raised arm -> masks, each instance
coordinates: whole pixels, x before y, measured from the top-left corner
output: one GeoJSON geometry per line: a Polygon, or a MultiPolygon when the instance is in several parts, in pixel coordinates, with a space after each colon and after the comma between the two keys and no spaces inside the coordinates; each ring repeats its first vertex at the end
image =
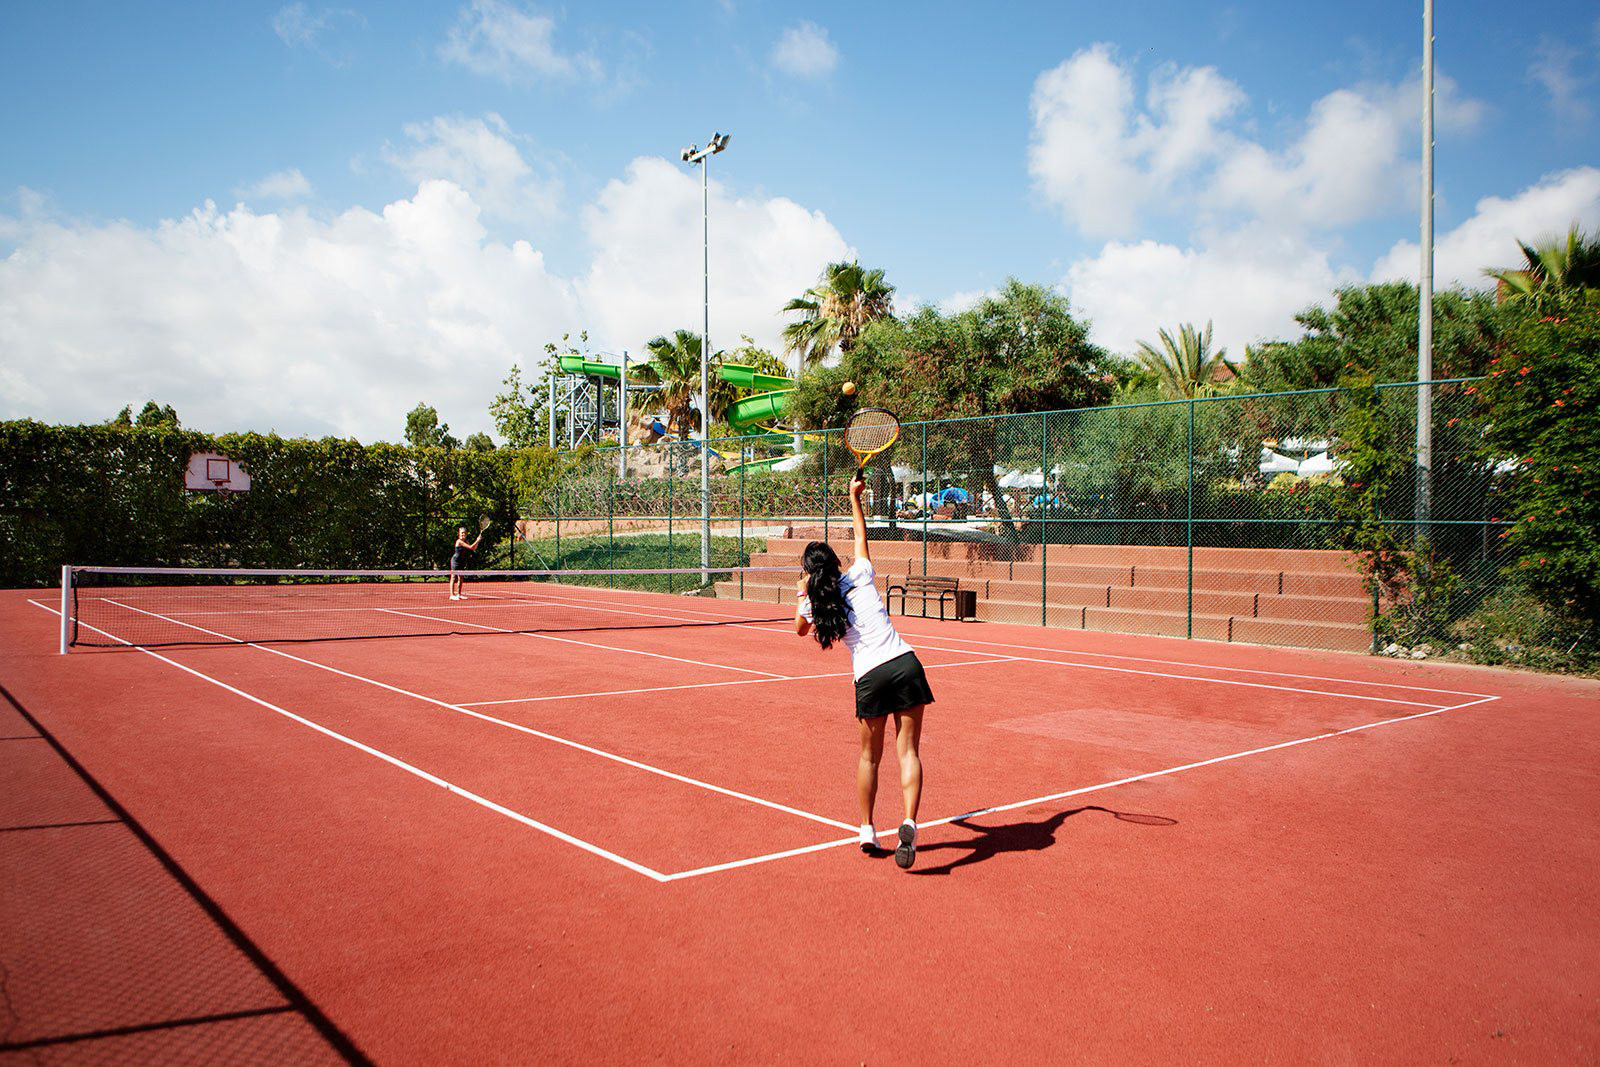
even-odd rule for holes
{"type": "Polygon", "coordinates": [[[862,501],[862,497],[865,487],[865,480],[859,475],[850,482],[850,493],[855,544],[854,543],[855,559],[870,560],[866,521],[862,501]]]}

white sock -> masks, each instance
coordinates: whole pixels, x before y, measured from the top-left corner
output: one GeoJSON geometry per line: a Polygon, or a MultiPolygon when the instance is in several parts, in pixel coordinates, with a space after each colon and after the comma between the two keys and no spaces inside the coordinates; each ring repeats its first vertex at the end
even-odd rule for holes
{"type": "Polygon", "coordinates": [[[862,824],[860,827],[860,836],[859,840],[862,845],[876,845],[877,837],[874,828],[871,824],[862,824]]]}
{"type": "Polygon", "coordinates": [[[912,832],[912,841],[915,841],[917,833],[917,825],[913,819],[905,819],[902,825],[910,827],[912,832]]]}

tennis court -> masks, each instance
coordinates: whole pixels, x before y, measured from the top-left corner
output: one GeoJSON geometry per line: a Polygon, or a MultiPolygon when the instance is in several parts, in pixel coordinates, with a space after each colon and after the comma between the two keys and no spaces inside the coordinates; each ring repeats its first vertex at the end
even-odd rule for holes
{"type": "MultiPolygon", "coordinates": [[[[84,615],[106,645],[58,654],[60,600],[39,591],[0,592],[0,749],[9,782],[4,805],[6,1011],[0,1063],[181,1058],[238,1062],[1034,1061],[1587,1062],[1600,1055],[1600,830],[1600,682],[1344,655],[1000,625],[896,619],[926,665],[936,696],[922,736],[926,778],[917,866],[906,872],[856,849],[849,655],[795,638],[786,607],[560,584],[512,596],[485,586],[456,604],[435,584],[400,606],[358,585],[333,591],[325,607],[306,589],[219,604],[119,597],[117,614],[84,615]],[[138,635],[149,648],[116,647],[150,620],[177,630],[138,635]],[[352,620],[340,633],[315,629],[331,613],[352,620]]],[[[891,748],[878,798],[878,829],[892,832],[900,813],[891,748]]]]}

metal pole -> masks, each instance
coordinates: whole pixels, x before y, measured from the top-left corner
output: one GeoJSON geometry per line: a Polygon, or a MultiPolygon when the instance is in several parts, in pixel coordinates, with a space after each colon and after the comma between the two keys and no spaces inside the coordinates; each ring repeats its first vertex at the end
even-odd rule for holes
{"type": "Polygon", "coordinates": [[[709,436],[710,419],[709,402],[709,361],[711,357],[711,344],[709,336],[709,256],[708,189],[709,155],[702,160],[703,280],[703,325],[700,367],[701,463],[701,586],[709,582],[710,546],[710,519],[709,436]]]}
{"type": "Polygon", "coordinates": [[[70,642],[71,620],[71,592],[73,580],[71,565],[63,565],[61,569],[60,626],[60,635],[59,652],[63,655],[68,653],[70,642]]]}
{"type": "Polygon", "coordinates": [[[1186,637],[1193,639],[1194,575],[1194,540],[1193,536],[1195,441],[1195,400],[1191,397],[1188,404],[1187,508],[1186,516],[1187,568],[1187,624],[1186,637]]]}
{"type": "Polygon", "coordinates": [[[619,477],[627,479],[627,449],[628,445],[627,434],[628,407],[627,400],[627,376],[628,354],[625,349],[621,356],[620,374],[619,417],[619,477]]]}
{"type": "Polygon", "coordinates": [[[1433,48],[1433,0],[1424,0],[1422,169],[1420,295],[1416,414],[1416,460],[1417,470],[1414,538],[1419,542],[1428,539],[1428,524],[1431,514],[1431,445],[1432,395],[1429,383],[1434,375],[1432,369],[1434,236],[1433,201],[1434,197],[1433,48]]]}
{"type": "Polygon", "coordinates": [[[551,451],[555,451],[556,445],[556,374],[554,368],[549,375],[549,389],[548,393],[549,409],[548,444],[551,451]]]}

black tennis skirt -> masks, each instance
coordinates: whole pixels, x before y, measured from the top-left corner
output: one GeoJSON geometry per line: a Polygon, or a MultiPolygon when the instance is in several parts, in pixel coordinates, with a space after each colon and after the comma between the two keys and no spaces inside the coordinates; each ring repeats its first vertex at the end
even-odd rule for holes
{"type": "Polygon", "coordinates": [[[914,706],[934,702],[934,698],[919,660],[914,652],[907,652],[872,669],[855,682],[857,719],[873,719],[914,706]]]}

